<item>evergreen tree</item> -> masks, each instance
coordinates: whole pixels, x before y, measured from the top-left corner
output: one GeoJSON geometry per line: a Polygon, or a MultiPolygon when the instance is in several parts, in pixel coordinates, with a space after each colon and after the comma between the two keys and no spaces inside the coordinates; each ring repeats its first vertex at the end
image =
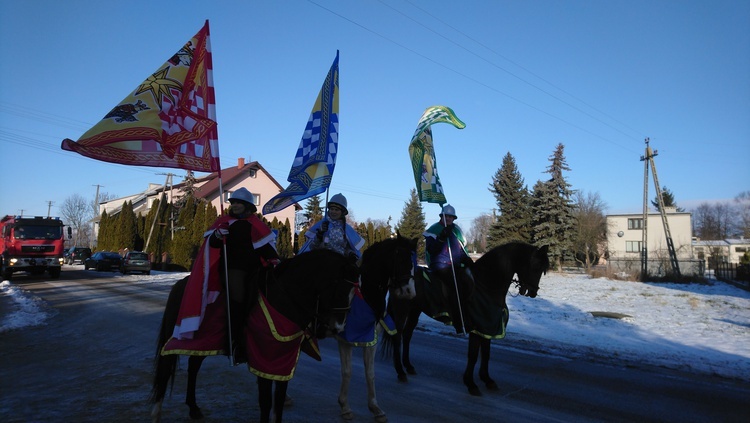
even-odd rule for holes
{"type": "Polygon", "coordinates": [[[172,263],[190,270],[192,263],[192,257],[194,257],[194,245],[191,239],[191,233],[190,229],[195,218],[196,209],[193,197],[188,197],[185,204],[180,211],[175,230],[174,237],[171,243],[169,251],[172,263]]]}
{"type": "Polygon", "coordinates": [[[529,228],[531,221],[530,198],[528,190],[520,173],[517,168],[514,157],[508,152],[504,158],[501,167],[492,178],[492,183],[489,189],[495,197],[499,212],[497,219],[490,228],[487,244],[487,249],[513,241],[531,242],[531,236],[529,228]]]}
{"type": "Polygon", "coordinates": [[[108,215],[108,214],[105,208],[101,215],[100,219],[98,235],[97,242],[97,250],[106,250],[109,246],[109,238],[111,230],[111,220],[108,215]]]}
{"type": "Polygon", "coordinates": [[[305,232],[316,223],[322,219],[324,214],[321,205],[321,200],[319,195],[316,195],[309,198],[304,209],[303,216],[306,220],[306,224],[301,232],[303,233],[305,232]]]}
{"type": "MultiPolygon", "coordinates": [[[[665,185],[661,190],[662,194],[662,198],[664,202],[665,207],[675,207],[678,212],[682,212],[686,211],[682,208],[678,207],[675,201],[674,195],[665,185]]],[[[658,195],[655,195],[653,200],[651,202],[652,206],[658,211],[661,211],[659,206],[658,195]]]]}
{"type": "Polygon", "coordinates": [[[424,260],[425,254],[425,243],[423,234],[427,226],[423,209],[415,188],[411,189],[409,201],[405,203],[400,220],[397,224],[397,230],[400,235],[412,239],[418,239],[417,255],[418,259],[424,260]]]}
{"type": "Polygon", "coordinates": [[[269,227],[277,231],[278,233],[276,240],[276,249],[278,254],[281,259],[291,258],[294,254],[291,242],[291,227],[288,219],[287,218],[283,224],[275,217],[270,223],[264,216],[263,221],[268,224],[269,227]]]}
{"type": "Polygon", "coordinates": [[[570,171],[564,156],[564,146],[560,142],[549,159],[551,163],[545,172],[551,174],[551,179],[545,182],[538,181],[534,188],[532,204],[532,225],[533,229],[532,238],[534,245],[538,246],[549,245],[550,260],[556,270],[560,270],[564,259],[572,259],[572,239],[575,222],[573,216],[573,208],[571,197],[573,193],[569,184],[562,174],[563,171],[570,171]]]}
{"type": "Polygon", "coordinates": [[[120,251],[126,248],[130,250],[134,249],[137,232],[137,220],[133,210],[132,201],[126,201],[123,205],[121,211],[118,216],[119,220],[119,227],[117,237],[117,242],[114,246],[113,251],[120,251]]]}

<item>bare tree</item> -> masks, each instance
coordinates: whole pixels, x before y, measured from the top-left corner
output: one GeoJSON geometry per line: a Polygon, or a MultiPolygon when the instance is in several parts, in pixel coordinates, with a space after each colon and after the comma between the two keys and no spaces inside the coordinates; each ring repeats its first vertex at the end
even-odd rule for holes
{"type": "Polygon", "coordinates": [[[71,227],[73,231],[74,246],[90,246],[92,238],[90,227],[88,223],[91,219],[91,210],[90,205],[80,194],[73,194],[65,199],[61,207],[61,214],[64,220],[65,224],[71,227]]]}
{"type": "Polygon", "coordinates": [[[574,209],[572,214],[576,222],[574,226],[574,234],[572,238],[572,247],[574,251],[576,261],[584,265],[585,269],[589,270],[592,264],[597,261],[603,248],[599,248],[606,242],[607,227],[606,218],[604,211],[607,207],[605,202],[603,201],[598,193],[590,193],[586,194],[582,191],[576,191],[574,195],[574,209]]]}
{"type": "Polygon", "coordinates": [[[739,194],[734,199],[737,218],[737,232],[746,238],[750,239],[750,191],[744,191],[739,194]]]}
{"type": "Polygon", "coordinates": [[[717,203],[711,204],[704,202],[699,205],[697,209],[693,210],[694,226],[694,231],[697,236],[705,240],[720,240],[728,238],[734,225],[732,218],[732,209],[728,203],[717,203]]]}
{"type": "Polygon", "coordinates": [[[468,232],[468,242],[469,244],[475,252],[484,253],[487,249],[488,238],[490,230],[495,219],[494,215],[488,214],[482,214],[474,219],[468,232]]]}

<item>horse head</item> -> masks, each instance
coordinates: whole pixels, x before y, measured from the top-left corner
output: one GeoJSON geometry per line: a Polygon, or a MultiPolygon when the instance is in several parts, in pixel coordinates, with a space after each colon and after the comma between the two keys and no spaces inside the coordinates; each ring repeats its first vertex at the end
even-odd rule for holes
{"type": "Polygon", "coordinates": [[[320,251],[321,259],[317,264],[328,271],[327,276],[318,280],[316,284],[317,309],[316,316],[320,322],[319,334],[326,332],[337,333],[343,331],[347,317],[359,278],[359,270],[356,265],[340,254],[332,251],[323,249],[315,252],[320,251]]]}
{"type": "Polygon", "coordinates": [[[376,285],[384,300],[387,291],[393,296],[400,299],[412,299],[416,294],[414,275],[416,264],[417,239],[411,239],[404,237],[397,233],[397,237],[384,240],[371,245],[363,254],[361,268],[363,284],[376,285]]]}
{"type": "Polygon", "coordinates": [[[286,305],[287,317],[303,327],[314,321],[319,332],[339,332],[343,329],[359,275],[357,267],[342,255],[327,249],[320,249],[304,253],[284,261],[274,269],[275,283],[270,286],[277,285],[282,289],[275,296],[275,301],[286,305]]]}
{"type": "Polygon", "coordinates": [[[534,252],[525,260],[528,260],[517,273],[519,278],[519,294],[533,298],[536,298],[539,288],[539,284],[541,277],[549,268],[550,264],[548,256],[548,245],[540,248],[534,247],[534,252]]]}

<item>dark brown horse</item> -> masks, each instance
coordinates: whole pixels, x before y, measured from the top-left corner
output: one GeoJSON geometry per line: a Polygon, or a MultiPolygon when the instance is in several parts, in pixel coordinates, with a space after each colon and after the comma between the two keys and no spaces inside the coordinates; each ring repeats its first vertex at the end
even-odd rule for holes
{"type": "MultiPolygon", "coordinates": [[[[316,319],[318,323],[312,326],[327,325],[331,328],[343,329],[346,313],[349,308],[358,274],[356,267],[340,254],[327,250],[316,250],[284,261],[259,281],[258,285],[268,304],[301,330],[305,330],[316,319]]],[[[168,298],[162,321],[155,358],[154,376],[150,400],[153,404],[151,421],[158,422],[161,414],[161,405],[169,384],[173,383],[178,357],[173,354],[163,355],[163,348],[170,339],[177,317],[187,278],[174,284],[168,298]]],[[[258,382],[261,422],[269,422],[272,405],[277,423],[281,421],[288,380],[276,380],[276,391],[272,392],[273,380],[258,376],[258,382]]],[[[188,382],[186,400],[192,419],[201,419],[203,415],[196,402],[195,393],[197,375],[205,356],[188,354],[188,382]]],[[[220,304],[224,300],[223,292],[214,304],[220,304]]],[[[255,308],[261,309],[261,304],[255,304],[255,308]]],[[[249,326],[248,331],[255,330],[249,326]]]]}
{"type": "MultiPolygon", "coordinates": [[[[472,395],[481,395],[478,386],[474,383],[473,372],[480,353],[481,357],[479,376],[489,390],[498,389],[497,385],[489,375],[490,340],[504,338],[508,315],[506,296],[512,283],[516,282],[519,287],[519,294],[533,298],[538,294],[540,277],[549,269],[548,246],[538,248],[526,243],[514,242],[493,248],[476,261],[470,270],[474,278],[475,288],[468,301],[468,309],[463,312],[467,314],[469,336],[467,365],[462,380],[472,395]],[[514,280],[516,274],[518,279],[514,280]]],[[[437,320],[435,309],[430,300],[430,288],[429,275],[424,267],[415,276],[416,297],[410,301],[394,298],[389,299],[388,310],[396,324],[397,334],[393,336],[386,336],[382,352],[393,355],[393,362],[399,381],[407,382],[406,372],[416,376],[416,371],[409,358],[409,344],[420,315],[424,313],[437,320]]]]}

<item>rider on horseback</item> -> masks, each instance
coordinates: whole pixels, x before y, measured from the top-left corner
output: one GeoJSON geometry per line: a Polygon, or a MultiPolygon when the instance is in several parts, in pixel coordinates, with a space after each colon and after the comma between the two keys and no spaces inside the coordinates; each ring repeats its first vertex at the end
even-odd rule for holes
{"type": "Polygon", "coordinates": [[[340,193],[332,196],[327,206],[328,212],[324,218],[312,226],[305,234],[307,240],[298,253],[303,253],[307,251],[323,248],[338,252],[355,263],[361,256],[361,249],[365,243],[364,239],[347,223],[345,218],[348,213],[347,204],[347,199],[340,193]]]}
{"type": "Polygon", "coordinates": [[[457,219],[454,207],[446,204],[442,209],[440,215],[440,221],[430,226],[424,234],[426,245],[426,261],[433,277],[441,281],[443,285],[443,291],[448,299],[450,312],[454,327],[457,333],[468,332],[471,328],[467,306],[469,297],[474,289],[474,282],[469,268],[473,265],[473,261],[469,256],[465,246],[466,242],[460,227],[453,222],[457,219]],[[460,305],[456,298],[457,291],[460,299],[460,305]]]}
{"type": "MultiPolygon", "coordinates": [[[[253,286],[253,280],[260,268],[278,264],[279,257],[275,247],[275,234],[257,216],[252,194],[244,187],[236,190],[230,195],[229,220],[226,215],[219,218],[227,220],[228,224],[220,225],[209,239],[209,245],[214,248],[220,248],[226,245],[226,250],[222,250],[222,256],[226,251],[226,262],[228,277],[230,307],[231,338],[234,344],[231,346],[236,364],[247,362],[246,354],[244,329],[249,307],[257,293],[253,286]]],[[[224,274],[223,260],[219,266],[219,273],[224,274]]]]}

